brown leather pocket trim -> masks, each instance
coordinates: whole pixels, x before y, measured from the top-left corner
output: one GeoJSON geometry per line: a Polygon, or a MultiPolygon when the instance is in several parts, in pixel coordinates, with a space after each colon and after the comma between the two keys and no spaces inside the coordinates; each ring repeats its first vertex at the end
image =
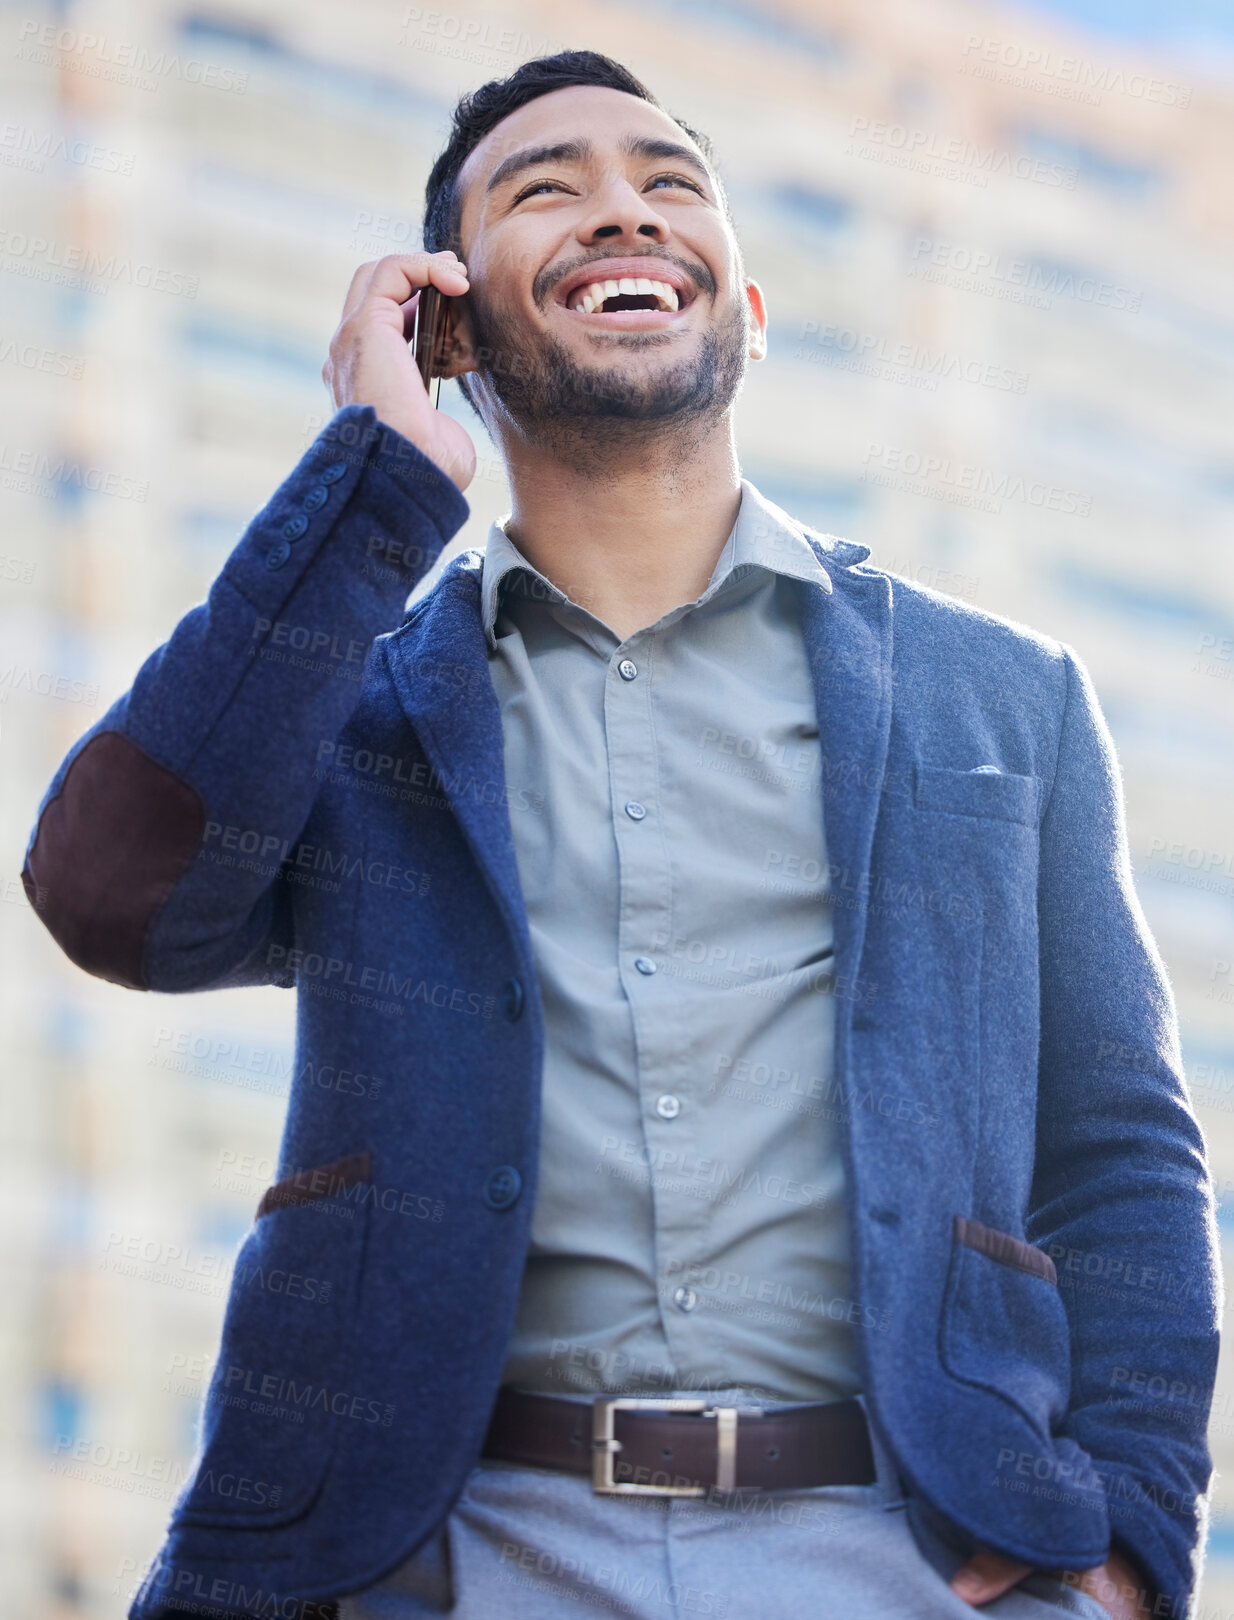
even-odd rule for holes
{"type": "Polygon", "coordinates": [[[263,1195],[256,1212],[257,1219],[279,1208],[301,1205],[335,1195],[359,1184],[372,1182],[371,1153],[365,1150],[324,1165],[296,1172],[270,1186],[263,1195]]]}
{"type": "Polygon", "coordinates": [[[1039,1277],[1057,1287],[1057,1275],[1054,1262],[1044,1251],[1025,1241],[966,1217],[955,1215],[953,1226],[953,1238],[955,1242],[981,1253],[997,1262],[1039,1277]]]}

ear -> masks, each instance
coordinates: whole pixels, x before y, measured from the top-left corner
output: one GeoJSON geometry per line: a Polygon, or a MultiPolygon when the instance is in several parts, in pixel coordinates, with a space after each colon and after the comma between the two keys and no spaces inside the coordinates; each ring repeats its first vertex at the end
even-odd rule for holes
{"type": "Polygon", "coordinates": [[[466,372],[480,370],[480,365],[476,358],[467,295],[463,295],[445,300],[446,317],[441,344],[434,372],[444,378],[451,378],[466,372]]]}
{"type": "Polygon", "coordinates": [[[767,319],[766,308],[761,289],[756,281],[747,280],[745,284],[745,293],[747,304],[747,324],[750,339],[747,353],[750,359],[759,360],[766,358],[767,348],[766,335],[767,319]]]}

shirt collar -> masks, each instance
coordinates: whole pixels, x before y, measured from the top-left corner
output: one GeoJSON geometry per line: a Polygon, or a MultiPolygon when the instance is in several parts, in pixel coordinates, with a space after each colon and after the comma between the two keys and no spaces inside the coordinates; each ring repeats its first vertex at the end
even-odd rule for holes
{"type": "MultiPolygon", "coordinates": [[[[781,508],[761,494],[750,481],[742,477],[739,513],[713,570],[712,576],[699,602],[707,601],[732,577],[741,577],[756,568],[800,580],[829,592],[833,589],[830,577],[798,525],[781,508]]],[[[529,594],[537,599],[566,604],[570,599],[527,561],[503,527],[512,514],[506,513],[491,524],[484,551],[481,575],[481,605],[484,630],[490,652],[496,647],[495,625],[500,606],[501,585],[514,570],[523,570],[528,577],[529,594]]]]}

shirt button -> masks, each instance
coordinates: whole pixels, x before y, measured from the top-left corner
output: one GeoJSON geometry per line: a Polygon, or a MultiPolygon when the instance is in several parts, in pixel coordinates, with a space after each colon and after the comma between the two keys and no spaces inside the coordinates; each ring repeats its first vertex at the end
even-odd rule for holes
{"type": "Polygon", "coordinates": [[[329,490],[321,484],[309,491],[303,502],[303,510],[311,513],[317,511],[325,504],[329,497],[329,490]]]}
{"type": "Polygon", "coordinates": [[[302,537],[309,527],[308,518],[300,514],[291,518],[284,524],[282,532],[284,538],[292,543],[302,537]]]}
{"type": "Polygon", "coordinates": [[[635,801],[626,802],[625,811],[628,817],[636,822],[646,818],[647,812],[646,808],[642,804],[635,801]]]}
{"type": "Polygon", "coordinates": [[[491,1208],[498,1211],[504,1210],[512,1206],[520,1196],[522,1184],[520,1173],[513,1166],[505,1165],[494,1169],[489,1176],[484,1187],[483,1197],[486,1204],[491,1208]]]}
{"type": "Polygon", "coordinates": [[[503,1004],[507,1018],[512,1022],[517,1021],[522,1013],[524,1005],[524,995],[523,988],[518,978],[510,978],[503,987],[503,1004]]]}
{"type": "Polygon", "coordinates": [[[634,958],[634,965],[637,971],[644,975],[649,976],[654,975],[657,970],[656,964],[652,959],[642,956],[634,958]]]}
{"type": "Polygon", "coordinates": [[[634,680],[638,673],[637,665],[632,661],[628,659],[623,659],[618,665],[618,672],[622,679],[628,682],[634,680]]]}
{"type": "Polygon", "coordinates": [[[659,1097],[655,1104],[655,1111],[660,1118],[667,1120],[675,1119],[681,1111],[681,1101],[675,1096],[670,1094],[664,1094],[659,1097]]]}
{"type": "Polygon", "coordinates": [[[285,539],[278,539],[266,555],[267,567],[271,570],[281,568],[291,555],[291,547],[285,539]]]}
{"type": "Polygon", "coordinates": [[[345,474],[347,463],[339,462],[331,465],[323,470],[319,475],[321,483],[328,485],[336,482],[345,474]]]}
{"type": "Polygon", "coordinates": [[[698,1295],[693,1288],[683,1286],[676,1289],[673,1295],[673,1301],[682,1312],[690,1312],[696,1307],[698,1295]]]}

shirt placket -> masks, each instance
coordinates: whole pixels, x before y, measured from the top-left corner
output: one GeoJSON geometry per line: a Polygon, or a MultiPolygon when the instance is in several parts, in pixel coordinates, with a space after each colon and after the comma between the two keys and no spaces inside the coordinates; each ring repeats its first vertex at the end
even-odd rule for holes
{"type": "Polygon", "coordinates": [[[671,686],[671,655],[655,630],[644,630],[623,641],[611,658],[605,689],[605,717],[613,829],[618,854],[619,894],[618,965],[632,1017],[636,1071],[632,1079],[638,1106],[638,1157],[647,1174],[652,1209],[657,1295],[662,1326],[675,1364],[681,1369],[697,1361],[690,1351],[690,1316],[699,1300],[687,1277],[702,1206],[691,1194],[702,1163],[691,1079],[682,1072],[680,1019],[685,1013],[665,955],[673,934],[672,850],[662,815],[660,750],[674,734],[668,725],[658,737],[655,716],[657,696],[671,686]]]}

